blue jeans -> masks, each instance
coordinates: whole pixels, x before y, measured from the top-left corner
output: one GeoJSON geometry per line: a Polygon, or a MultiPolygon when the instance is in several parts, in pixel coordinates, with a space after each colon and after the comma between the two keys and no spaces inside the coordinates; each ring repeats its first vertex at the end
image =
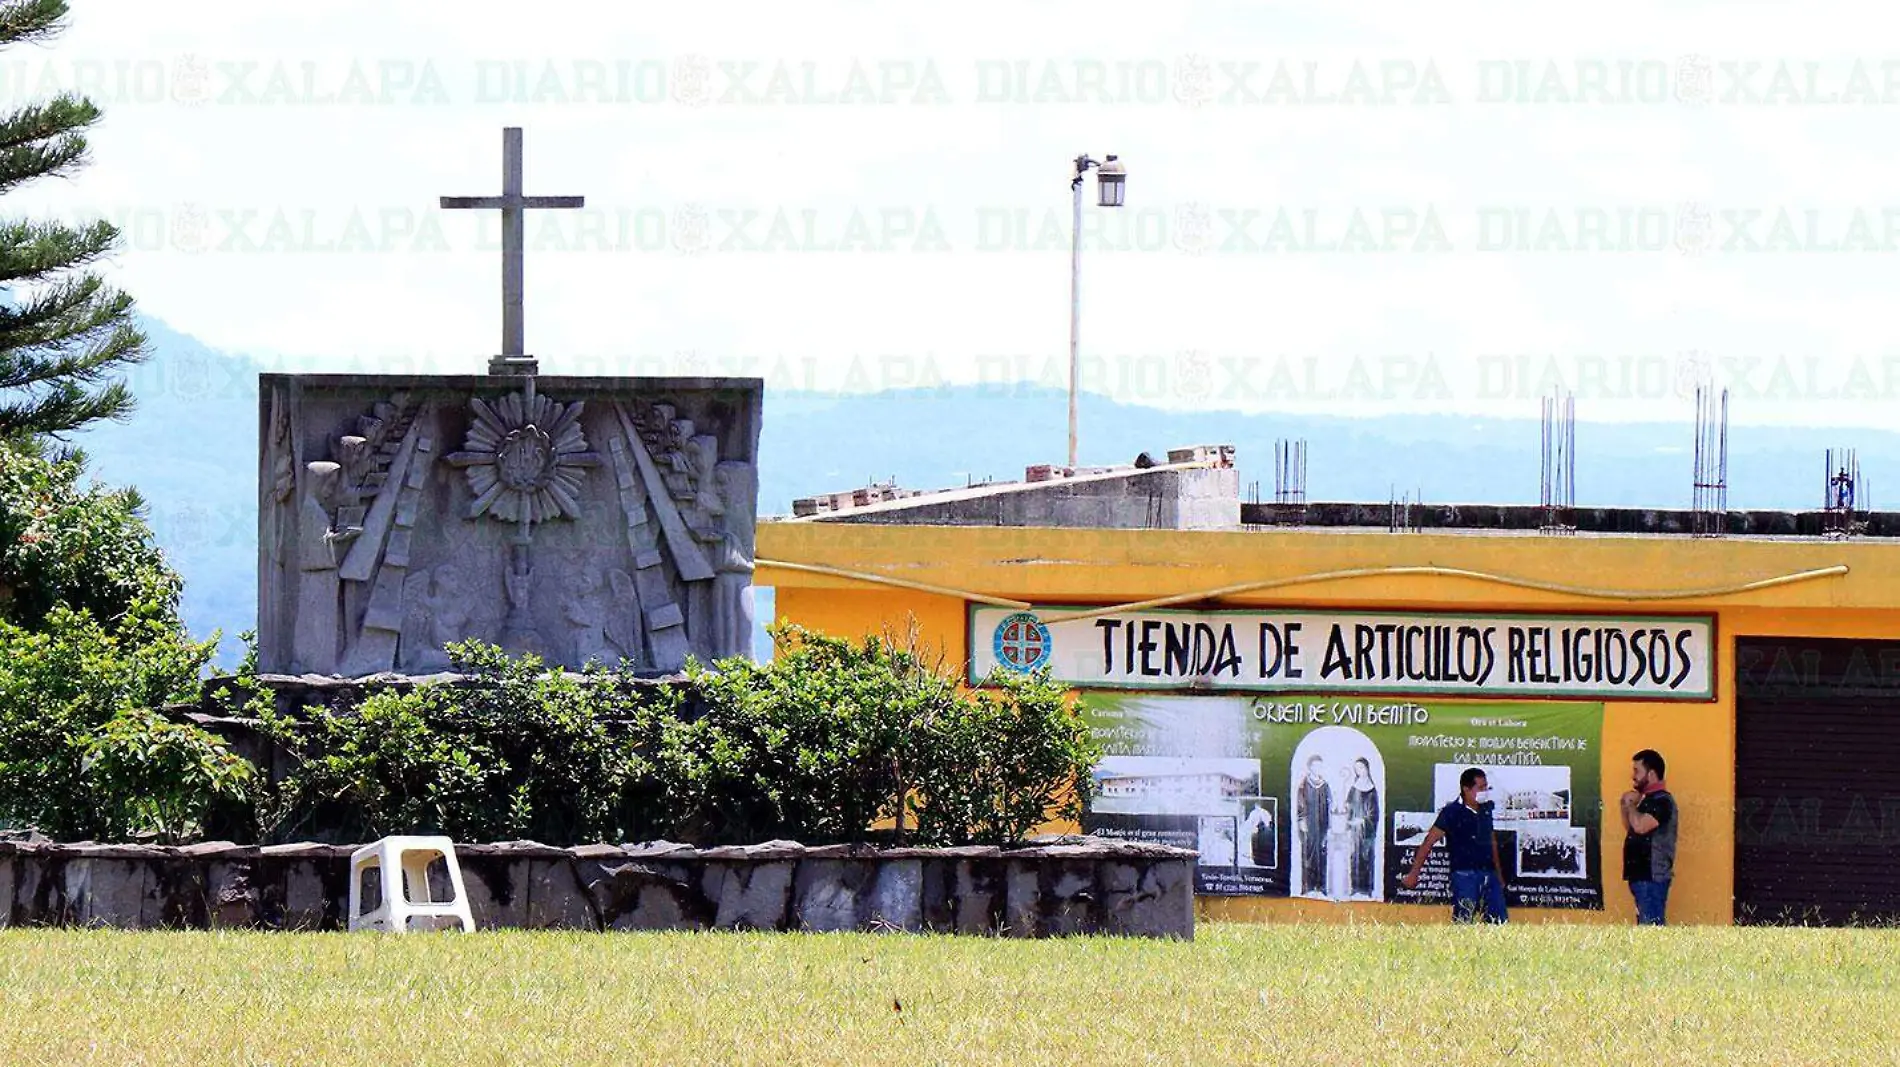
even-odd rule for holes
{"type": "Polygon", "coordinates": [[[1671,884],[1669,880],[1632,881],[1628,883],[1635,901],[1639,925],[1663,926],[1667,898],[1671,884]]]}
{"type": "Polygon", "coordinates": [[[1451,885],[1453,894],[1452,917],[1454,922],[1467,923],[1481,920],[1488,923],[1506,923],[1508,918],[1502,881],[1494,870],[1452,870],[1451,885]]]}

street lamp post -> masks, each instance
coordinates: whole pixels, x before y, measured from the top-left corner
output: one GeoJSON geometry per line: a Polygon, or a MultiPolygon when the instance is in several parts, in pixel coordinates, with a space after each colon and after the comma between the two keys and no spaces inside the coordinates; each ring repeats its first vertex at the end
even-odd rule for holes
{"type": "Polygon", "coordinates": [[[1082,216],[1082,187],[1086,173],[1091,169],[1097,170],[1099,198],[1098,206],[1112,208],[1122,206],[1126,172],[1116,155],[1110,154],[1100,163],[1085,155],[1076,157],[1071,185],[1073,201],[1072,242],[1072,294],[1068,424],[1068,466],[1072,471],[1078,464],[1077,428],[1078,424],[1079,328],[1080,313],[1079,282],[1081,244],[1080,235],[1082,216]]]}

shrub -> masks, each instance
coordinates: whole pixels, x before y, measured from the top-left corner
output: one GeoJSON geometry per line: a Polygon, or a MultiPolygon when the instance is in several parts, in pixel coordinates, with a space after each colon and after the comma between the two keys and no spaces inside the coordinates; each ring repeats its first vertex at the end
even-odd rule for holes
{"type": "Polygon", "coordinates": [[[739,659],[722,662],[717,671],[688,667],[693,703],[703,709],[696,721],[656,720],[657,735],[645,741],[665,788],[666,820],[686,840],[731,843],[790,837],[809,843],[860,841],[874,821],[896,815],[899,796],[916,753],[920,725],[955,711],[955,685],[888,640],[870,639],[854,644],[789,625],[772,629],[779,655],[766,665],[739,659]]]}
{"type": "Polygon", "coordinates": [[[161,844],[179,843],[200,835],[220,809],[245,809],[250,803],[256,769],[200,727],[169,722],[150,710],[135,707],[119,713],[83,741],[81,775],[100,808],[100,824],[108,837],[152,833],[161,844]]]}
{"type": "Polygon", "coordinates": [[[1087,796],[1095,755],[1085,726],[1067,705],[1064,688],[1042,678],[995,677],[990,691],[965,694],[942,664],[927,664],[917,651],[914,631],[901,643],[888,634],[852,643],[786,624],[771,630],[780,654],[770,663],[728,660],[716,672],[692,668],[693,701],[705,711],[695,722],[656,720],[657,736],[647,743],[667,800],[667,821],[687,840],[727,843],[790,837],[809,843],[864,841],[874,821],[895,820],[898,837],[927,845],[1017,841],[1053,817],[1073,816],[1087,796]]]}
{"type": "Polygon", "coordinates": [[[267,805],[266,834],[279,840],[302,834],[362,841],[394,833],[442,833],[461,840],[531,839],[556,844],[619,839],[646,830],[638,811],[644,767],[622,722],[637,712],[625,686],[612,673],[598,670],[578,679],[546,671],[534,656],[511,659],[496,648],[470,642],[449,649],[456,670],[475,676],[468,684],[427,684],[405,693],[379,692],[345,713],[307,708],[301,721],[263,710],[265,732],[301,758],[267,805]]]}
{"type": "Polygon", "coordinates": [[[82,458],[52,458],[0,444],[0,708],[0,820],[33,826],[50,835],[65,838],[182,840],[202,833],[214,816],[246,822],[253,768],[196,725],[165,722],[155,711],[168,703],[192,700],[217,641],[191,642],[176,614],[181,583],[156,546],[135,491],[80,486],[82,458]]]}
{"type": "Polygon", "coordinates": [[[40,632],[0,621],[0,817],[63,839],[121,840],[145,835],[176,841],[197,833],[208,813],[219,804],[237,802],[250,779],[250,767],[197,726],[161,722],[151,709],[196,696],[200,672],[216,643],[192,643],[164,622],[134,618],[109,629],[87,614],[59,604],[43,618],[40,632]]]}
{"type": "Polygon", "coordinates": [[[1062,687],[1042,677],[997,676],[983,691],[964,692],[953,674],[887,637],[848,642],[790,626],[773,629],[782,653],[767,665],[729,659],[713,670],[690,664],[683,685],[655,686],[600,668],[574,676],[475,642],[450,648],[460,680],[374,693],[355,708],[280,714],[247,668],[236,681],[267,738],[293,757],[283,781],[265,788],[253,767],[195,724],[168,722],[153,709],[192,698],[213,645],[186,642],[162,621],[133,616],[114,630],[62,605],[46,616],[44,633],[0,622],[0,819],[27,822],[54,836],[178,841],[236,825],[257,828],[266,840],[360,841],[397,833],[442,833],[463,841],[529,839],[557,845],[663,837],[710,845],[790,837],[812,844],[865,841],[878,821],[896,821],[898,839],[925,845],[1010,842],[1055,817],[1073,816],[1087,798],[1095,752],[1062,687]]]}
{"type": "Polygon", "coordinates": [[[360,706],[343,714],[313,706],[300,721],[267,713],[262,721],[266,732],[301,760],[272,793],[261,814],[266,839],[370,840],[397,833],[445,833],[467,840],[481,819],[475,814],[486,800],[489,754],[477,738],[446,736],[436,729],[444,694],[428,688],[408,693],[383,692],[368,697],[360,706]]]}
{"type": "Polygon", "coordinates": [[[924,723],[912,742],[911,806],[916,822],[919,845],[1001,844],[1018,841],[1052,819],[1076,820],[1089,800],[1093,786],[1091,771],[1101,752],[1085,724],[1070,705],[1065,686],[1051,681],[1045,672],[1031,678],[999,671],[986,681],[986,689],[960,698],[953,714],[937,716],[924,723]]]}

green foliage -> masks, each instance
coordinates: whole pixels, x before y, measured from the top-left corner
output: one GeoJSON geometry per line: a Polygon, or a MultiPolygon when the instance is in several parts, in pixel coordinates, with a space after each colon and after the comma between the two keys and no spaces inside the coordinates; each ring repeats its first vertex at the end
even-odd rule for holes
{"type": "Polygon", "coordinates": [[[147,709],[126,709],[84,740],[81,775],[101,806],[100,822],[111,834],[153,832],[160,843],[177,843],[199,835],[219,804],[246,805],[255,776],[253,765],[229,751],[225,744],[199,727],[170,722],[147,709]]]}
{"type": "Polygon", "coordinates": [[[79,485],[84,472],[79,460],[54,461],[0,445],[0,587],[9,592],[0,617],[30,629],[39,629],[57,605],[84,611],[108,627],[155,625],[162,630],[177,631],[181,580],[167,563],[141,513],[142,502],[134,491],[79,485]]]}
{"type": "Polygon", "coordinates": [[[665,838],[703,844],[747,843],[786,837],[813,844],[866,841],[875,823],[899,820],[907,842],[928,845],[1015,841],[1055,817],[1072,816],[1087,795],[1095,753],[1062,688],[1045,678],[997,678],[989,691],[965,694],[951,674],[888,638],[846,642],[787,625],[774,630],[781,654],[767,665],[734,658],[712,670],[689,664],[684,686],[644,686],[614,672],[548,673],[535,657],[512,658],[493,647],[470,642],[450,649],[456,669],[469,679],[377,694],[345,713],[310,707],[295,717],[276,714],[267,700],[253,701],[267,732],[300,759],[265,806],[267,837],[361,840],[392,833],[437,832],[464,840],[531,839],[551,844],[665,838]]]}
{"type": "Polygon", "coordinates": [[[166,722],[155,713],[168,703],[193,701],[217,640],[190,642],[177,613],[181,582],[157,548],[135,492],[80,485],[82,458],[46,458],[44,448],[0,446],[0,708],[0,820],[28,824],[62,838],[181,840],[202,833],[210,819],[248,806],[253,768],[199,727],[166,722]]]}
{"type": "Polygon", "coordinates": [[[433,832],[465,840],[530,839],[550,843],[621,839],[640,830],[637,805],[644,765],[622,720],[659,709],[637,709],[622,678],[600,670],[576,678],[546,671],[536,657],[510,658],[491,646],[469,643],[449,649],[457,671],[475,676],[467,683],[377,693],[346,713],[310,707],[299,720],[262,710],[266,733],[302,757],[266,807],[266,834],[279,840],[306,834],[357,841],[395,833],[433,832]]]}
{"type": "Polygon", "coordinates": [[[1071,816],[1086,797],[1095,756],[1085,726],[1066,704],[1065,690],[1046,679],[994,678],[991,692],[964,693],[943,666],[927,664],[917,652],[914,632],[902,646],[888,635],[851,644],[791,625],[772,629],[780,653],[768,664],[729,660],[718,671],[690,670],[693,700],[704,712],[693,722],[658,719],[648,746],[664,789],[668,821],[686,840],[728,843],[787,837],[810,843],[862,841],[873,821],[892,819],[909,844],[940,845],[1017,841],[1053,817],[1071,816]]]}
{"type": "Polygon", "coordinates": [[[715,671],[689,667],[690,686],[703,712],[696,720],[662,722],[648,746],[666,788],[667,819],[686,840],[728,843],[792,837],[809,843],[861,840],[874,820],[895,815],[905,774],[917,756],[918,729],[934,719],[952,713],[956,703],[955,683],[926,669],[916,656],[885,641],[870,638],[857,645],[792,627],[773,630],[780,654],[767,665],[732,659],[715,671]]]}
{"type": "MultiPolygon", "coordinates": [[[[0,221],[0,285],[10,299],[0,307],[0,441],[22,442],[65,433],[100,419],[122,419],[130,413],[134,401],[125,384],[111,376],[147,356],[147,340],[135,324],[132,298],[109,287],[86,268],[116,248],[118,229],[101,220],[74,228],[54,221],[0,221]]],[[[102,113],[84,97],[62,94],[0,115],[0,193],[37,179],[69,175],[85,164],[88,148],[83,131],[98,122],[102,113]]],[[[63,28],[68,6],[61,0],[5,0],[0,3],[0,46],[51,39],[63,28]]]]}
{"type": "Polygon", "coordinates": [[[0,821],[29,824],[60,838],[181,840],[254,822],[266,840],[360,841],[397,833],[440,833],[467,841],[529,839],[555,844],[666,838],[708,845],[791,838],[813,844],[866,841],[877,823],[895,821],[900,840],[925,845],[1015,841],[1085,801],[1095,752],[1063,689],[1046,678],[997,678],[983,692],[963,692],[955,676],[888,638],[848,642],[789,626],[774,629],[782,653],[767,665],[732,659],[711,670],[690,664],[683,685],[654,685],[598,668],[574,676],[475,642],[450,648],[460,680],[377,692],[352,709],[307,708],[286,716],[248,668],[229,687],[294,765],[274,786],[203,728],[167,720],[155,709],[194,698],[215,643],[192,644],[162,620],[132,615],[113,628],[60,604],[37,631],[0,621],[0,821]]]}
{"type": "Polygon", "coordinates": [[[216,643],[193,643],[162,621],[135,617],[109,629],[86,613],[56,605],[37,631],[0,621],[0,819],[33,826],[59,839],[124,840],[145,835],[175,841],[196,834],[215,805],[237,799],[250,780],[251,768],[199,727],[159,722],[152,709],[196,697],[201,671],[216,643]]]}
{"type": "Polygon", "coordinates": [[[931,719],[915,738],[914,808],[918,843],[930,845],[997,844],[1019,841],[1051,819],[1076,820],[1091,797],[1094,781],[1090,772],[1100,755],[1100,748],[1070,704],[1066,687],[1050,680],[1046,671],[1031,678],[999,671],[986,681],[985,690],[961,698],[955,713],[931,719]]]}
{"type": "Polygon", "coordinates": [[[303,724],[270,713],[264,720],[266,732],[307,755],[267,804],[264,819],[267,836],[280,840],[303,836],[336,836],[341,840],[368,840],[395,833],[444,833],[466,840],[481,822],[493,756],[479,738],[447,736],[439,727],[446,701],[438,689],[407,693],[381,692],[346,715],[311,707],[303,724]]]}

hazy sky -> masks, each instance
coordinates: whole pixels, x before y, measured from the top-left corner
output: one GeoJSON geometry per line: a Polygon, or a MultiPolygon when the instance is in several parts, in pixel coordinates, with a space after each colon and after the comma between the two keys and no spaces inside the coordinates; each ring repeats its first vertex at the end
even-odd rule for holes
{"type": "Polygon", "coordinates": [[[488,213],[438,211],[437,196],[496,191],[502,125],[525,126],[529,193],[586,195],[588,208],[529,220],[528,343],[548,372],[750,373],[775,386],[860,389],[973,380],[1067,380],[1069,159],[1118,152],[1130,171],[1125,209],[1085,209],[1083,387],[1150,404],[1372,412],[1447,408],[1535,416],[1539,395],[1560,379],[1578,390],[1580,418],[1690,417],[1683,389],[1701,364],[1733,387],[1735,420],[1889,424],[1900,386],[1893,293],[1900,287],[1900,56],[1892,11],[1875,4],[1312,5],[1235,3],[464,3],[75,0],[72,30],[58,44],[0,53],[0,96],[11,103],[77,85],[107,109],[87,172],[8,196],[5,211],[105,215],[125,228],[128,246],[111,269],[149,312],[211,344],[295,368],[478,371],[498,345],[498,225],[488,213]]]}

